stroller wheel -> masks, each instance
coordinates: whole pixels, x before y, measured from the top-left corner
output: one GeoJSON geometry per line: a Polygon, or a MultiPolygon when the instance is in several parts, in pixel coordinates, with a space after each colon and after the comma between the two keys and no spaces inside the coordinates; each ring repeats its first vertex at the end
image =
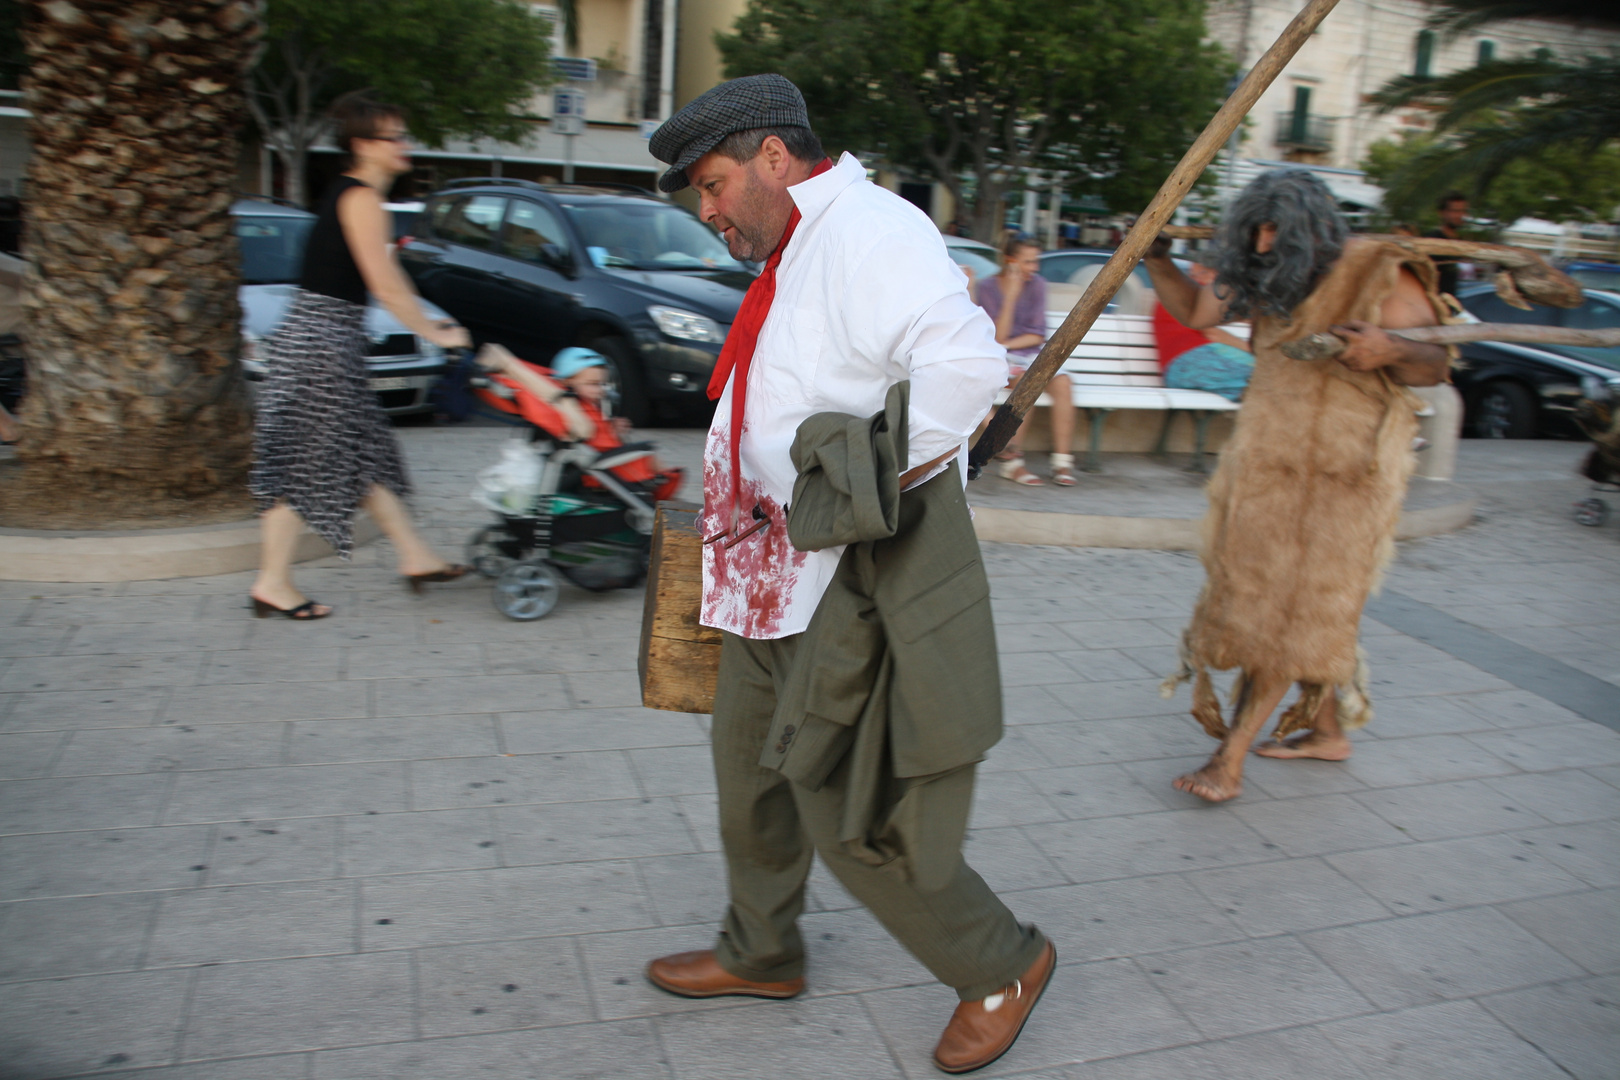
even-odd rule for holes
{"type": "Polygon", "coordinates": [[[560,577],[550,566],[537,562],[518,562],[506,568],[497,578],[493,591],[493,604],[502,614],[515,620],[528,621],[544,617],[554,609],[560,596],[560,577]]]}
{"type": "Polygon", "coordinates": [[[1573,515],[1576,522],[1583,525],[1595,527],[1603,525],[1606,521],[1608,516],[1608,505],[1604,500],[1594,497],[1578,501],[1574,505],[1573,515]]]}
{"type": "Polygon", "coordinates": [[[499,542],[502,538],[510,541],[510,536],[500,526],[488,526],[475,533],[466,543],[464,553],[465,562],[471,566],[483,577],[495,579],[516,560],[502,551],[499,542]]]}

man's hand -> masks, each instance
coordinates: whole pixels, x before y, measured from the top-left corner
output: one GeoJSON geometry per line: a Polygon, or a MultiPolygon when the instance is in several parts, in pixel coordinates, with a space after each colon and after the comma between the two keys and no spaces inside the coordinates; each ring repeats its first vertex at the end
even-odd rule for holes
{"type": "Polygon", "coordinates": [[[1346,323],[1329,327],[1329,331],[1348,344],[1336,359],[1352,371],[1369,372],[1400,362],[1405,356],[1406,349],[1382,328],[1362,320],[1352,320],[1346,323]]]}
{"type": "Polygon", "coordinates": [[[1143,259],[1161,259],[1170,256],[1173,240],[1161,232],[1152,242],[1143,259]]]}
{"type": "Polygon", "coordinates": [[[1353,320],[1344,324],[1331,326],[1328,331],[1347,342],[1347,348],[1335,359],[1351,370],[1361,372],[1384,370],[1395,382],[1410,386],[1430,386],[1445,381],[1449,360],[1447,351],[1441,346],[1417,342],[1386,331],[1369,322],[1353,320]]]}

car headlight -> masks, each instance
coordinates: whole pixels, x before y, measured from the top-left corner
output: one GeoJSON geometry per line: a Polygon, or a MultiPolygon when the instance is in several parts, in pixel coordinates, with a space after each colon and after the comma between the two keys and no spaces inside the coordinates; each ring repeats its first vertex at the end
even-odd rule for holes
{"type": "Polygon", "coordinates": [[[713,319],[688,311],[660,305],[652,305],[646,311],[665,335],[678,339],[716,343],[723,342],[725,336],[719,324],[713,319]]]}

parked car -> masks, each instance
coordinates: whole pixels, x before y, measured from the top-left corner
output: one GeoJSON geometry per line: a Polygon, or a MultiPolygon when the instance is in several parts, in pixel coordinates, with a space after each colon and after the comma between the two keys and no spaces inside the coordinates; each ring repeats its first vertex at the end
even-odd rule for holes
{"type": "Polygon", "coordinates": [[[657,404],[672,412],[701,405],[715,361],[753,274],[730,255],[723,240],[686,209],[635,188],[581,185],[544,185],[520,180],[487,178],[459,181],[429,198],[413,234],[400,240],[400,260],[424,295],[447,310],[480,342],[499,342],[519,357],[543,364],[564,347],[583,344],[607,357],[621,413],[636,425],[646,424],[657,404]]]}
{"type": "Polygon", "coordinates": [[[1620,264],[1609,262],[1587,261],[1571,261],[1560,268],[1585,288],[1614,292],[1620,292],[1620,264]]]}
{"type": "Polygon", "coordinates": [[[944,241],[949,255],[956,263],[969,273],[970,278],[976,282],[1000,273],[1000,253],[996,248],[983,242],[960,236],[944,236],[944,241]]]}
{"type": "MultiPolygon", "coordinates": [[[[1605,382],[1620,393],[1620,347],[1598,348],[1543,344],[1484,342],[1461,345],[1462,364],[1452,375],[1465,403],[1465,431],[1486,438],[1531,438],[1539,434],[1562,435],[1577,434],[1572,412],[1579,397],[1605,382]]],[[[1486,323],[1539,323],[1578,329],[1620,329],[1620,294],[1588,289],[1582,306],[1570,309],[1535,306],[1528,312],[1513,307],[1498,297],[1489,283],[1461,287],[1457,298],[1471,315],[1486,323]]]]}
{"type": "Polygon", "coordinates": [[[392,202],[384,203],[384,209],[390,212],[392,224],[392,240],[396,243],[402,236],[409,235],[413,232],[418,217],[424,207],[424,203],[420,201],[408,201],[406,202],[392,202]]]}
{"type": "MultiPolygon", "coordinates": [[[[245,198],[233,204],[232,211],[241,252],[242,274],[239,298],[242,311],[242,366],[251,386],[266,376],[263,343],[282,321],[293,298],[302,267],[304,247],[317,216],[296,206],[245,198]]],[[[366,330],[370,343],[367,360],[371,384],[386,414],[399,415],[431,411],[430,390],[447,366],[443,349],[419,338],[373,298],[366,313],[366,330]]],[[[445,312],[428,303],[424,310],[433,319],[449,318],[445,312]]]]}

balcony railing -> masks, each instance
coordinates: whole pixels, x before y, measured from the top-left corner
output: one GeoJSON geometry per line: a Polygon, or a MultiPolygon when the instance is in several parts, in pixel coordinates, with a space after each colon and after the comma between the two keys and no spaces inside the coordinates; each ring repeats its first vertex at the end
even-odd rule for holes
{"type": "Polygon", "coordinates": [[[1291,110],[1277,112],[1277,127],[1276,142],[1279,147],[1317,152],[1325,152],[1332,148],[1335,119],[1291,110]]]}

